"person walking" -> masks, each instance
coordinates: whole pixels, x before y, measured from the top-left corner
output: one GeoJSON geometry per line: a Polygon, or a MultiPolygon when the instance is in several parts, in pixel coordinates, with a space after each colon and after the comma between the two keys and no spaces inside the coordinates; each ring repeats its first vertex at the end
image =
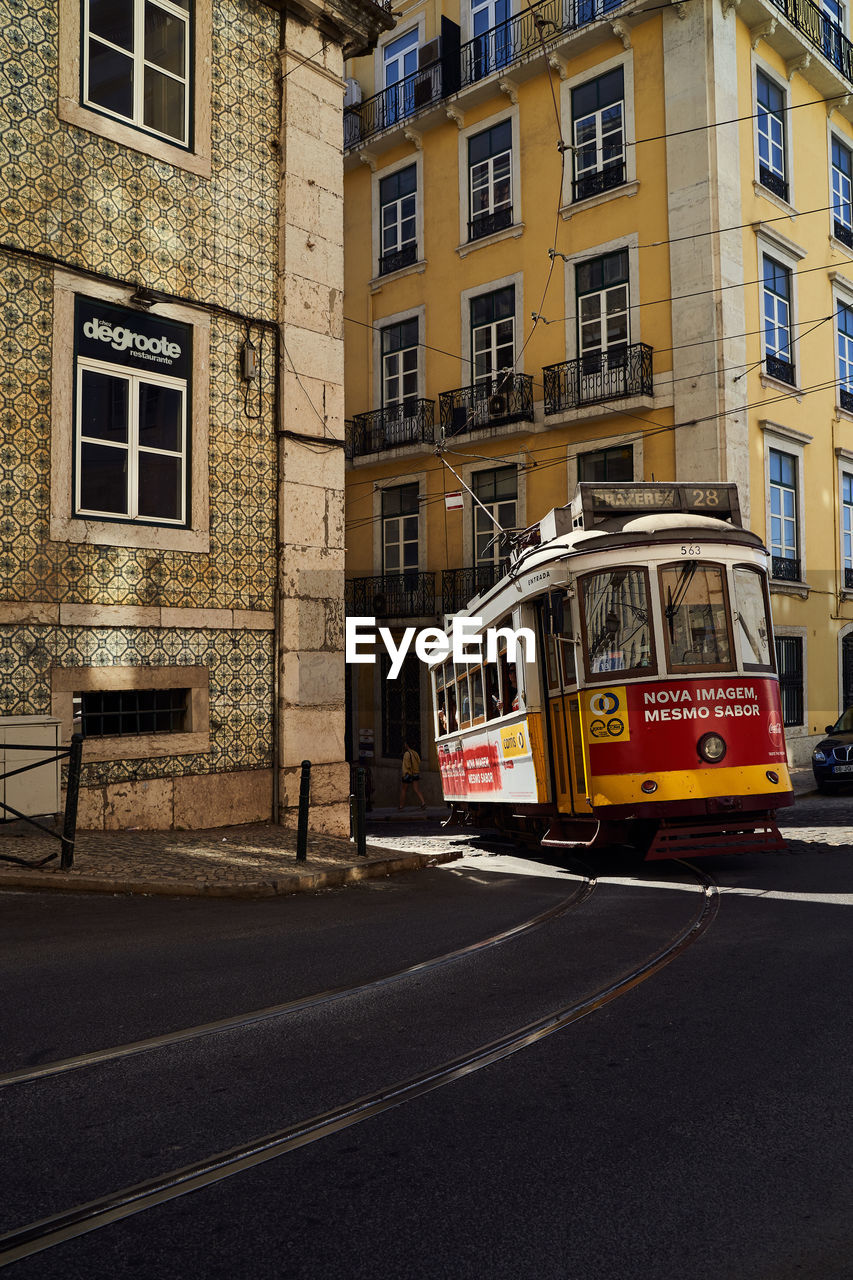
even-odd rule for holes
{"type": "Polygon", "coordinates": [[[413,786],[414,791],[420,802],[420,807],[423,811],[427,806],[419,785],[420,773],[420,757],[417,751],[404,741],[404,753],[402,761],[402,771],[399,810],[404,808],[409,783],[413,786]]]}

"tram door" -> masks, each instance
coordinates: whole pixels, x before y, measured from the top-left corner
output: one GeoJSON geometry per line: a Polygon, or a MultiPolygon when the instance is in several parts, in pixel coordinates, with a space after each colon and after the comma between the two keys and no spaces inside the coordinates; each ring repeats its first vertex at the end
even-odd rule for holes
{"type": "Polygon", "coordinates": [[[545,672],[558,807],[561,811],[588,814],[589,810],[586,801],[586,787],[574,644],[569,636],[564,635],[561,625],[545,633],[545,672]]]}

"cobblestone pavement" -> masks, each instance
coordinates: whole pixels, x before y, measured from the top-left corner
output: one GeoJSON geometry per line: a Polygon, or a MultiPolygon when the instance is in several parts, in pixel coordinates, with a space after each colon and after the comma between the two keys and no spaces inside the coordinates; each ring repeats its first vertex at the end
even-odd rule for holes
{"type": "Polygon", "coordinates": [[[59,865],[59,841],[34,829],[0,837],[0,888],[52,889],[215,896],[265,896],[323,888],[377,875],[416,868],[442,850],[397,851],[393,839],[378,846],[368,841],[366,857],[358,857],[354,842],[346,838],[309,833],[306,861],[296,862],[296,830],[264,824],[191,832],[157,831],[78,832],[72,869],[63,872],[59,865]],[[55,858],[41,867],[17,865],[6,860],[15,857],[33,865],[53,854],[55,858]]]}
{"type": "MultiPolygon", "coordinates": [[[[264,824],[193,832],[131,831],[78,833],[73,869],[63,872],[59,865],[59,842],[35,831],[0,836],[0,889],[15,888],[184,895],[257,897],[325,888],[359,879],[413,869],[431,862],[453,860],[475,850],[481,842],[472,828],[441,828],[448,810],[433,807],[424,814],[416,810],[376,810],[368,816],[367,857],[359,857],[351,839],[309,833],[306,862],[296,862],[296,830],[264,824]],[[17,858],[33,865],[54,854],[54,858],[42,866],[20,866],[4,859],[17,858]]],[[[841,849],[853,846],[853,784],[827,796],[816,793],[810,769],[792,772],[797,799],[794,807],[780,811],[779,825],[791,853],[805,853],[826,845],[841,849]]]]}

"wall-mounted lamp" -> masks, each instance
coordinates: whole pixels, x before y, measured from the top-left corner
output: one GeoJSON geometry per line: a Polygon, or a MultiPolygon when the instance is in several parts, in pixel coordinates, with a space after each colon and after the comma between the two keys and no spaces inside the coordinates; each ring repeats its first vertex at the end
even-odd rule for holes
{"type": "Polygon", "coordinates": [[[241,370],[243,379],[247,381],[254,380],[258,374],[258,357],[256,348],[247,337],[241,349],[241,370]]]}
{"type": "Polygon", "coordinates": [[[130,302],[136,305],[147,309],[156,304],[168,302],[170,300],[168,295],[160,291],[149,288],[147,286],[139,285],[131,296],[130,302]]]}

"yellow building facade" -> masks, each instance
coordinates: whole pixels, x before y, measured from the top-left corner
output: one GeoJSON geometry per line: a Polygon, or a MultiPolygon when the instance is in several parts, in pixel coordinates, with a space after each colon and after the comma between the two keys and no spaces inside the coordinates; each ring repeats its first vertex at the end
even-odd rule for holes
{"type": "MultiPolygon", "coordinates": [[[[794,763],[807,763],[814,738],[853,698],[853,111],[853,52],[845,10],[804,0],[697,0],[669,5],[573,0],[513,9],[510,0],[407,4],[372,56],[349,62],[345,116],[345,379],[348,423],[347,520],[347,610],[401,634],[406,627],[437,625],[495,578],[510,547],[499,531],[522,530],[570,499],[578,479],[737,481],[743,514],[772,552],[772,597],[789,753],[794,763]]],[[[422,750],[428,795],[439,795],[426,681],[414,658],[392,682],[382,661],[349,669],[350,757],[371,765],[377,800],[394,799],[404,739],[422,750]]]]}

